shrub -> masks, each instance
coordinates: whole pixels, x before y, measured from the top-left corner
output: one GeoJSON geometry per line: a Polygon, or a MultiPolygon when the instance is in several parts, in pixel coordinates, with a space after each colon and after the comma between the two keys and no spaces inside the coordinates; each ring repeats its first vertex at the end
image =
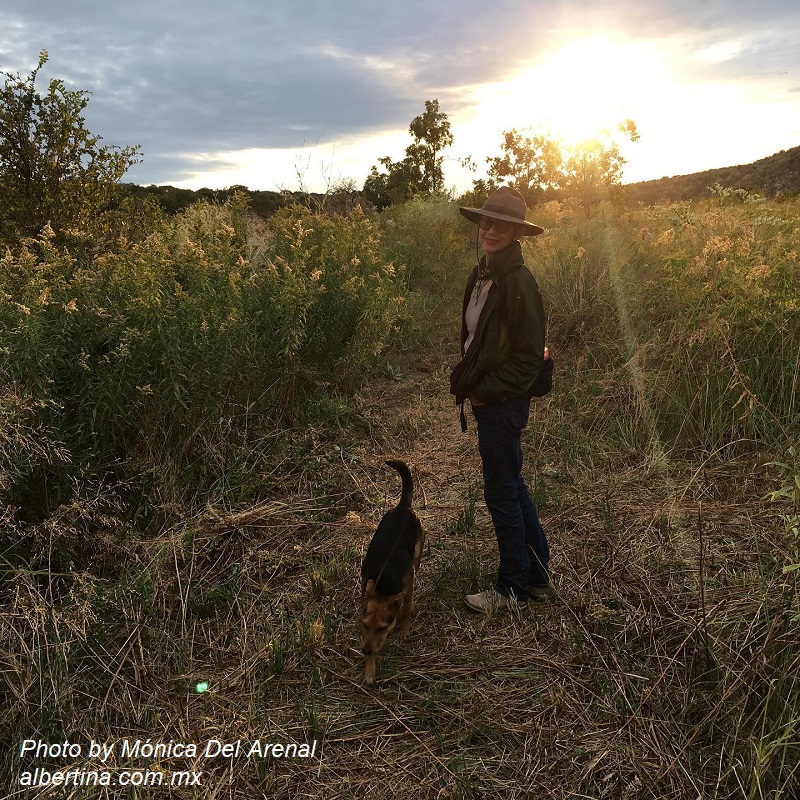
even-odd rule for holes
{"type": "Polygon", "coordinates": [[[700,208],[685,204],[617,212],[608,208],[598,218],[582,222],[577,217],[554,227],[528,247],[528,259],[542,286],[550,322],[549,339],[572,356],[560,365],[576,383],[563,397],[569,409],[584,414],[593,431],[611,431],[620,420],[634,420],[645,437],[657,437],[666,447],[710,453],[764,441],[783,448],[798,437],[798,357],[800,341],[796,299],[800,290],[800,237],[793,217],[794,205],[751,202],[725,208],[700,208]],[[597,412],[605,415],[598,427],[597,412]]]}
{"type": "Polygon", "coordinates": [[[400,274],[382,260],[376,229],[358,209],[346,216],[324,217],[299,206],[279,212],[265,231],[248,216],[241,196],[221,206],[197,204],[172,220],[96,254],[84,243],[78,258],[57,242],[49,228],[0,260],[0,369],[13,390],[4,396],[3,414],[8,424],[2,473],[21,512],[41,518],[69,499],[76,480],[109,473],[109,480],[126,481],[147,473],[175,482],[185,499],[207,488],[227,465],[231,442],[248,435],[244,429],[275,430],[308,416],[315,396],[350,392],[369,373],[388,340],[403,300],[400,274]],[[12,455],[36,430],[47,436],[31,452],[40,454],[14,466],[12,455]]]}

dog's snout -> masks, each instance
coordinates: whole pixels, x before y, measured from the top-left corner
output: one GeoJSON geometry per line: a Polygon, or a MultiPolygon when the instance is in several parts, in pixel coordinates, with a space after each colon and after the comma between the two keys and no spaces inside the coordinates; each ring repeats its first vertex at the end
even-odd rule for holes
{"type": "Polygon", "coordinates": [[[368,645],[367,645],[362,648],[362,654],[366,656],[372,655],[373,651],[372,646],[368,645]]]}

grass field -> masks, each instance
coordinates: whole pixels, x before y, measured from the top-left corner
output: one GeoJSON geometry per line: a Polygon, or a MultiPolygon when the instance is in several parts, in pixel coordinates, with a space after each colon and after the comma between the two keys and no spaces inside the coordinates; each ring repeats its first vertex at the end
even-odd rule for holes
{"type": "Polygon", "coordinates": [[[531,214],[548,232],[525,247],[549,312],[548,342],[556,358],[556,389],[533,408],[525,435],[526,473],[551,542],[554,598],[516,617],[471,615],[462,604],[464,592],[486,588],[496,567],[494,536],[483,503],[474,429],[462,435],[446,379],[456,360],[460,289],[474,258],[472,230],[446,201],[416,202],[376,218],[285,209],[265,227],[248,219],[241,206],[199,207],[114,250],[77,259],[43,238],[0,261],[3,371],[0,485],[5,497],[1,562],[6,573],[0,628],[0,797],[285,798],[794,798],[800,785],[800,492],[798,386],[800,359],[798,203],[751,200],[742,203],[608,208],[588,221],[570,206],[549,203],[531,214]],[[399,456],[414,468],[419,514],[428,532],[411,637],[391,640],[378,660],[378,686],[364,687],[358,636],[360,558],[380,516],[399,496],[398,476],[381,463],[399,456]],[[142,785],[25,787],[23,774],[36,770],[110,773],[142,785]],[[316,745],[311,758],[263,755],[267,743],[316,745]],[[78,751],[19,754],[23,741],[81,745],[78,751]],[[105,762],[88,752],[92,741],[112,747],[105,762]]]}

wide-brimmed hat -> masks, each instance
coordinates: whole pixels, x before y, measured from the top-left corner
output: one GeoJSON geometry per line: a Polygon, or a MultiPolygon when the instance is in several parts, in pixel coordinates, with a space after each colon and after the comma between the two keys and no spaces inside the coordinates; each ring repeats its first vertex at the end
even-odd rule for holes
{"type": "Polygon", "coordinates": [[[544,228],[526,221],[525,217],[527,209],[526,203],[522,195],[517,191],[509,187],[504,186],[499,188],[490,195],[480,209],[460,206],[459,211],[467,219],[476,224],[480,222],[481,217],[487,217],[516,224],[520,227],[520,235],[533,236],[544,233],[544,228]]]}

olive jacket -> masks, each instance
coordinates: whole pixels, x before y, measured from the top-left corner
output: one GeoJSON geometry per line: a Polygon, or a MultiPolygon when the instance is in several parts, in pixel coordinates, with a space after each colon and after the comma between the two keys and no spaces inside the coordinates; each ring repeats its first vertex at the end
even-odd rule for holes
{"type": "Polygon", "coordinates": [[[461,360],[451,373],[451,392],[460,406],[470,394],[485,404],[502,402],[510,398],[538,394],[536,380],[544,366],[545,318],[541,295],[535,278],[525,265],[519,241],[513,241],[508,247],[493,256],[487,268],[484,256],[469,276],[462,304],[461,360]],[[487,273],[492,283],[469,349],[465,354],[464,346],[467,336],[464,314],[479,276],[487,273]]]}

